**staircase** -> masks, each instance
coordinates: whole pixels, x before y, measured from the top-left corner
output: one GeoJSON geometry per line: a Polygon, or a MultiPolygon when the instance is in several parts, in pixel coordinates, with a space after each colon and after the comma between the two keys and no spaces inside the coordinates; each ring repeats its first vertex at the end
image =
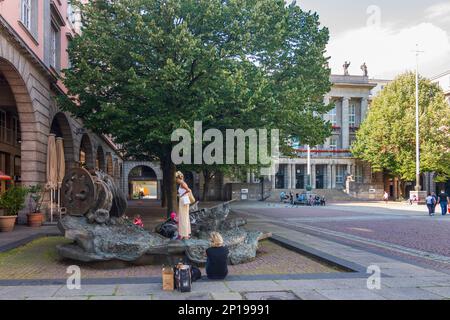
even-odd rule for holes
{"type": "MultiPolygon", "coordinates": [[[[320,196],[324,196],[327,201],[355,201],[360,200],[348,194],[341,190],[337,189],[313,189],[311,192],[320,196]]],[[[288,195],[291,190],[285,189],[277,189],[271,191],[271,196],[265,201],[280,201],[279,195],[282,190],[288,195]]],[[[295,194],[298,193],[300,194],[306,191],[302,189],[295,189],[291,191],[295,194]]]]}

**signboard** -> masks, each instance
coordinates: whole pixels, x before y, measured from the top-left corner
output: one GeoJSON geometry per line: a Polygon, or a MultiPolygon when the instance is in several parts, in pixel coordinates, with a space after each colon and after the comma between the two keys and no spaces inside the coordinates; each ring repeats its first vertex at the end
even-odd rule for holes
{"type": "Polygon", "coordinates": [[[249,192],[249,190],[247,189],[241,189],[241,194],[248,194],[249,192]]]}

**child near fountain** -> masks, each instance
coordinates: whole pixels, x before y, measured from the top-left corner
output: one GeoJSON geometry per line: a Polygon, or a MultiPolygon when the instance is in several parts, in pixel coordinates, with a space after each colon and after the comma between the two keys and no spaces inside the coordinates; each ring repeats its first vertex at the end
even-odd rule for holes
{"type": "Polygon", "coordinates": [[[133,224],[139,226],[143,228],[144,226],[141,216],[139,215],[140,214],[136,215],[133,221],[133,224]]]}

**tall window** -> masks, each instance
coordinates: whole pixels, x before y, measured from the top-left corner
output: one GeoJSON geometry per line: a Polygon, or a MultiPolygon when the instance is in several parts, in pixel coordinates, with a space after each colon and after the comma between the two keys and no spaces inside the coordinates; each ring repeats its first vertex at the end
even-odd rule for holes
{"type": "Polygon", "coordinates": [[[363,181],[363,166],[359,165],[356,165],[355,170],[355,181],[358,183],[362,183],[363,181]]]}
{"type": "Polygon", "coordinates": [[[351,127],[355,127],[356,121],[356,108],[355,104],[351,104],[349,107],[349,126],[351,127]]]}
{"type": "Polygon", "coordinates": [[[336,150],[338,146],[337,143],[338,145],[338,141],[336,137],[331,137],[330,140],[330,149],[336,150]]]}
{"type": "Polygon", "coordinates": [[[21,20],[23,24],[27,29],[31,29],[31,0],[22,0],[22,9],[21,20]]]}
{"type": "Polygon", "coordinates": [[[0,141],[5,142],[6,142],[6,115],[5,111],[1,110],[0,111],[0,141]]]}
{"type": "Polygon", "coordinates": [[[55,28],[52,23],[51,29],[50,42],[50,65],[56,68],[57,56],[57,38],[58,32],[56,28],[55,28]]]}
{"type": "Polygon", "coordinates": [[[336,183],[338,184],[342,184],[344,179],[344,167],[341,165],[337,165],[336,179],[336,183]]]}
{"type": "Polygon", "coordinates": [[[330,109],[328,116],[329,114],[329,119],[332,125],[332,126],[336,126],[337,122],[337,112],[336,107],[335,105],[331,111],[330,109]]]}

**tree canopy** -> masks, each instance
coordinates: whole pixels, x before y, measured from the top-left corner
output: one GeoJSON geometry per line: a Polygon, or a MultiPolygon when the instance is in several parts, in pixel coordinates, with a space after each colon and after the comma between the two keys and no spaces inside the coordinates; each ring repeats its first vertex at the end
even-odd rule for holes
{"type": "MultiPolygon", "coordinates": [[[[329,37],[328,30],[321,26],[317,14],[303,11],[296,5],[286,6],[283,0],[97,0],[84,4],[78,3],[82,13],[83,32],[72,40],[69,47],[71,67],[64,71],[64,80],[70,99],[60,96],[61,106],[83,120],[85,126],[98,133],[111,134],[117,143],[121,144],[129,155],[161,161],[162,166],[170,166],[168,174],[172,175],[174,169],[170,156],[172,146],[171,133],[178,128],[193,130],[194,121],[203,121],[203,129],[250,128],[280,129],[282,144],[293,136],[300,137],[303,143],[319,144],[330,134],[330,126],[319,117],[331,108],[323,104],[323,95],[330,90],[328,60],[324,54],[329,37]]],[[[164,182],[172,185],[174,180],[164,182]]]]}
{"type": "MultiPolygon", "coordinates": [[[[362,124],[357,134],[357,139],[351,148],[354,155],[370,163],[374,171],[387,171],[405,181],[414,181],[416,157],[415,150],[415,74],[410,72],[399,76],[385,87],[373,100],[367,118],[362,124]]],[[[443,93],[438,85],[425,78],[419,78],[419,102],[420,160],[421,172],[436,172],[441,179],[447,179],[450,175],[450,119],[449,114],[450,108],[444,97],[443,93]]]]}

